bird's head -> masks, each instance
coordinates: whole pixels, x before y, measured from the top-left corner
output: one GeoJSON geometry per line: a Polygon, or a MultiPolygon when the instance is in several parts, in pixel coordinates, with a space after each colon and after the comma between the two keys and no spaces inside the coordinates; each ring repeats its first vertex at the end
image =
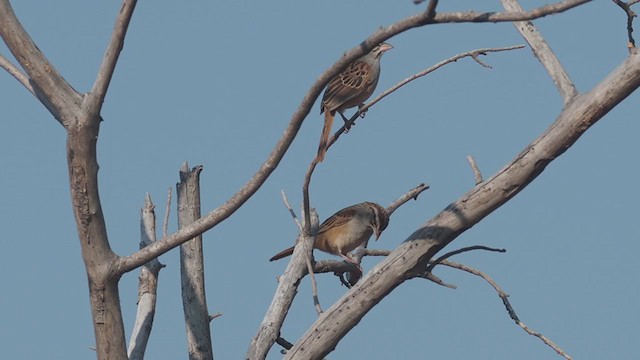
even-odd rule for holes
{"type": "Polygon", "coordinates": [[[371,207],[373,214],[370,225],[377,241],[381,234],[385,230],[388,225],[389,221],[389,217],[385,208],[375,203],[370,202],[366,203],[371,207]]]}

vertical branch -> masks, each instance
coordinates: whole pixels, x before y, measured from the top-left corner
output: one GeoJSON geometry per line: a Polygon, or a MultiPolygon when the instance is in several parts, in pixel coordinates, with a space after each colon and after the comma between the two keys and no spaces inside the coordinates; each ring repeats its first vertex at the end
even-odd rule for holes
{"type": "MultiPolygon", "coordinates": [[[[183,307],[186,325],[189,360],[213,360],[213,353],[209,323],[209,318],[206,300],[204,278],[204,263],[202,249],[202,236],[198,235],[180,246],[180,263],[182,290],[183,307]]],[[[188,165],[185,161],[180,171],[180,181],[177,185],[178,221],[180,228],[190,224],[201,217],[200,202],[199,175],[203,169],[202,166],[197,166],[192,169],[188,169],[188,165]]]]}
{"type": "MultiPolygon", "coordinates": [[[[307,273],[307,262],[312,256],[314,236],[306,236],[302,229],[296,243],[303,246],[296,245],[290,261],[286,268],[284,273],[279,279],[278,285],[269,308],[268,308],[256,334],[252,339],[247,353],[244,359],[265,359],[269,351],[280,335],[280,329],[297,293],[297,290],[301,280],[307,273]]],[[[314,235],[319,225],[319,219],[315,210],[311,210],[309,215],[303,214],[303,218],[309,218],[311,222],[307,225],[303,223],[301,227],[303,230],[307,226],[314,235]]],[[[313,298],[315,303],[317,298],[313,298]]]]}
{"type": "MultiPolygon", "coordinates": [[[[130,360],[143,360],[149,337],[152,329],[155,313],[157,293],[157,283],[160,270],[165,266],[156,258],[141,267],[141,272],[139,278],[138,303],[136,318],[129,343],[128,354],[130,360]]],[[[141,211],[140,229],[141,233],[140,248],[144,247],[156,240],[156,218],[154,209],[154,205],[148,193],[145,198],[145,203],[141,211]]]]}
{"type": "Polygon", "coordinates": [[[637,14],[631,9],[631,5],[636,2],[633,1],[625,2],[621,0],[612,0],[615,4],[619,6],[625,13],[627,17],[627,28],[628,42],[627,46],[629,50],[630,54],[634,54],[637,52],[633,35],[633,21],[637,14]]]}

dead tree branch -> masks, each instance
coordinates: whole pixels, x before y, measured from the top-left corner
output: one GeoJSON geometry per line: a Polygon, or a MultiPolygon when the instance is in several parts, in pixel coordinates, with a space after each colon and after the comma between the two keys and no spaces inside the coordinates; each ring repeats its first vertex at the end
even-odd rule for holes
{"type": "MultiPolygon", "coordinates": [[[[203,246],[202,235],[199,234],[189,241],[180,245],[180,266],[182,299],[189,359],[194,360],[213,360],[213,352],[205,287],[203,246]]],[[[199,178],[203,167],[199,166],[190,169],[187,162],[183,162],[179,173],[181,181],[176,185],[177,203],[177,214],[179,227],[186,226],[201,217],[200,192],[199,178]]]]}
{"type": "MultiPolygon", "coordinates": [[[[136,317],[129,343],[128,352],[129,360],[139,360],[143,359],[152,328],[155,314],[157,294],[157,289],[159,272],[165,265],[161,264],[158,259],[154,259],[141,267],[141,272],[139,278],[138,305],[136,317]]],[[[145,197],[145,202],[144,206],[141,210],[141,219],[140,223],[141,237],[140,246],[141,248],[156,240],[156,218],[154,209],[155,207],[148,193],[145,197]]]]}
{"type": "MultiPolygon", "coordinates": [[[[491,52],[498,52],[514,50],[524,48],[524,45],[514,45],[514,46],[495,48],[486,48],[473,50],[458,54],[442,61],[403,80],[386,90],[364,105],[340,128],[336,131],[328,141],[327,148],[331,147],[345,131],[353,126],[356,120],[370,108],[389,95],[393,93],[402,87],[415,80],[427,75],[448,64],[454,63],[463,58],[467,57],[471,57],[478,62],[477,56],[482,55],[486,55],[491,52]]],[[[311,173],[316,164],[312,163],[310,169],[311,173]]]]}
{"type": "Polygon", "coordinates": [[[635,4],[638,1],[633,1],[625,2],[621,0],[612,0],[615,4],[619,6],[625,13],[627,17],[627,22],[628,48],[630,53],[635,54],[636,50],[634,37],[633,36],[633,21],[637,14],[631,9],[631,5],[635,4]]]}
{"type": "Polygon", "coordinates": [[[552,341],[540,333],[535,331],[527,326],[520,320],[508,299],[509,295],[490,277],[486,274],[476,269],[459,263],[448,261],[442,261],[441,264],[442,265],[462,270],[482,278],[490,284],[495,290],[502,301],[509,315],[515,322],[519,326],[527,333],[540,339],[545,344],[554,350],[554,351],[568,360],[573,359],[568,354],[552,341]]]}
{"type": "Polygon", "coordinates": [[[92,89],[84,98],[83,107],[89,114],[89,118],[99,117],[110,82],[113,75],[118,58],[123,47],[126,34],[137,0],[124,0],[118,15],[111,38],[105,53],[92,89]]]}
{"type": "Polygon", "coordinates": [[[29,82],[28,76],[24,73],[8,59],[0,53],[0,68],[3,68],[31,93],[32,95],[36,95],[35,91],[29,82]]]}
{"type": "Polygon", "coordinates": [[[631,56],[589,92],[578,96],[563,109],[553,124],[499,172],[451,204],[408,237],[404,242],[376,267],[376,272],[370,272],[318,319],[287,354],[287,359],[301,358],[319,358],[328,354],[349,331],[379,302],[444,247],[465,231],[512,198],[544,171],[545,167],[569,148],[593,125],[640,86],[640,56],[631,56]],[[355,308],[348,304],[359,304],[355,308]]]}
{"type": "MultiPolygon", "coordinates": [[[[354,60],[368,52],[376,45],[394,36],[410,29],[436,23],[483,22],[501,22],[533,19],[562,12],[590,1],[591,0],[566,0],[553,4],[544,6],[525,12],[491,12],[485,13],[469,12],[447,13],[436,14],[432,19],[427,13],[422,13],[408,17],[389,26],[379,29],[360,44],[347,52],[327,70],[319,76],[315,83],[311,86],[301,103],[292,116],[291,120],[282,137],[265,162],[249,181],[235,194],[226,202],[205,216],[175,233],[164,238],[132,255],[122,257],[117,260],[116,269],[118,273],[125,273],[168,251],[198,234],[208,230],[230,216],[256,192],[277,166],[287,150],[305,118],[318,97],[328,82],[354,60]]],[[[308,211],[308,205],[303,208],[308,211]]]]}
{"type": "MultiPolygon", "coordinates": [[[[535,27],[531,21],[518,21],[513,23],[516,28],[527,42],[531,48],[536,58],[540,61],[558,89],[565,105],[572,100],[577,95],[577,91],[573,83],[561,63],[558,59],[542,36],[535,27]]],[[[516,0],[501,0],[502,5],[507,11],[522,12],[523,10],[516,0]]]]}
{"type": "Polygon", "coordinates": [[[467,159],[467,160],[474,174],[475,180],[475,184],[477,185],[483,182],[484,181],[481,173],[479,169],[473,156],[469,155],[468,154],[467,159]]]}

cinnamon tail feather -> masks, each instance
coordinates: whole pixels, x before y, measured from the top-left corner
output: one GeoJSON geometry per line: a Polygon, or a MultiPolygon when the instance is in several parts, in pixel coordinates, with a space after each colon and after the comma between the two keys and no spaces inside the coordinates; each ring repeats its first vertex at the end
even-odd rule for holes
{"type": "Polygon", "coordinates": [[[331,132],[334,116],[331,111],[325,111],[325,120],[323,130],[320,141],[318,149],[318,155],[317,153],[318,162],[323,162],[325,155],[328,145],[329,136],[331,132]]]}
{"type": "Polygon", "coordinates": [[[288,256],[292,255],[294,249],[293,245],[292,247],[286,249],[280,252],[269,259],[269,261],[273,261],[281,259],[288,256]]]}

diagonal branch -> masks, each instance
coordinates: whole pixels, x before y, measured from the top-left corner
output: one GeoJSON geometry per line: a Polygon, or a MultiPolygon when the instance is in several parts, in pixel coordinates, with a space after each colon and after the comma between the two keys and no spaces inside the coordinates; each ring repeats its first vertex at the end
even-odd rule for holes
{"type": "Polygon", "coordinates": [[[448,261],[444,261],[440,264],[464,271],[482,278],[490,284],[498,294],[502,301],[509,315],[519,327],[520,327],[527,333],[540,339],[541,341],[566,359],[571,360],[572,358],[563,350],[551,340],[542,334],[531,329],[520,320],[508,299],[509,295],[490,277],[485,273],[473,268],[459,263],[448,261]]]}
{"type": "Polygon", "coordinates": [[[34,90],[29,81],[28,76],[24,73],[8,59],[0,53],[0,67],[4,69],[29,91],[32,95],[36,95],[34,90]]]}
{"type": "Polygon", "coordinates": [[[546,5],[527,12],[500,12],[482,13],[470,12],[437,14],[432,18],[424,12],[401,20],[391,25],[377,30],[359,45],[348,51],[335,63],[321,75],[311,87],[294,113],[283,135],[267,159],[251,179],[226,202],[202,218],[174,233],[131,255],[120,258],[115,268],[118,273],[126,273],[172,249],[196,235],[210,229],[230,216],[256,192],[277,166],[295,137],[305,117],[328,82],[354,60],[363,55],[379,43],[407,30],[433,23],[462,22],[501,22],[532,19],[564,11],[588,2],[591,0],[566,0],[550,5],[546,5]]]}
{"type": "MultiPolygon", "coordinates": [[[[543,65],[558,89],[565,105],[572,100],[577,95],[577,91],[569,76],[560,62],[540,33],[530,21],[519,21],[513,23],[516,28],[531,47],[533,52],[536,57],[543,65]]],[[[516,0],[501,0],[502,5],[506,10],[516,12],[522,12],[523,10],[516,0]]]]}
{"type": "Polygon", "coordinates": [[[565,107],[550,127],[496,174],[455,201],[408,237],[404,242],[325,312],[308,330],[287,354],[286,359],[307,358],[321,358],[334,349],[338,343],[373,307],[448,244],[512,198],[543,172],[547,165],[566,151],[593,125],[640,86],[640,56],[630,56],[589,92],[578,96],[565,107]]]}
{"type": "Polygon", "coordinates": [[[8,0],[0,0],[0,35],[14,57],[25,71],[36,96],[63,126],[68,126],[63,122],[72,118],[82,99],[81,95],[72,88],[38,48],[17,18],[8,0]]]}
{"type": "MultiPolygon", "coordinates": [[[[156,307],[158,278],[160,270],[166,265],[161,264],[158,259],[153,259],[152,261],[142,266],[139,277],[138,298],[138,306],[134,325],[132,330],[127,353],[130,360],[134,360],[143,359],[151,332],[155,315],[156,307]]],[[[141,219],[140,223],[141,237],[140,246],[141,248],[156,240],[156,221],[154,205],[149,194],[145,196],[144,206],[141,210],[141,219]]]]}
{"type": "MultiPolygon", "coordinates": [[[[477,57],[480,55],[486,55],[490,52],[498,52],[514,50],[524,48],[524,45],[516,45],[512,46],[497,48],[487,48],[477,49],[457,54],[415,74],[399,82],[383,92],[358,109],[358,110],[341,128],[340,127],[328,141],[327,148],[330,148],[347,129],[354,125],[355,121],[370,108],[386,97],[393,93],[402,87],[413,81],[425,76],[448,64],[456,62],[461,59],[467,57],[471,57],[478,62],[477,57]]],[[[316,167],[316,160],[314,160],[310,167],[310,172],[316,167]]],[[[308,187],[308,183],[304,184],[308,187]]],[[[309,178],[310,174],[307,175],[309,178]]]]}
{"type": "Polygon", "coordinates": [[[91,91],[85,97],[83,105],[91,114],[88,118],[97,120],[101,110],[110,82],[112,78],[119,55],[122,50],[126,34],[137,0],[123,0],[121,8],[114,27],[111,38],[101,64],[95,81],[91,91]]]}
{"type": "Polygon", "coordinates": [[[512,46],[493,48],[485,48],[477,49],[457,54],[411,76],[403,80],[386,90],[363,106],[359,110],[360,113],[364,112],[387,96],[396,91],[400,88],[415,80],[428,74],[446,65],[457,61],[466,57],[471,57],[475,59],[480,55],[487,55],[487,53],[508,51],[520,49],[524,48],[524,45],[514,45],[512,46]]]}

